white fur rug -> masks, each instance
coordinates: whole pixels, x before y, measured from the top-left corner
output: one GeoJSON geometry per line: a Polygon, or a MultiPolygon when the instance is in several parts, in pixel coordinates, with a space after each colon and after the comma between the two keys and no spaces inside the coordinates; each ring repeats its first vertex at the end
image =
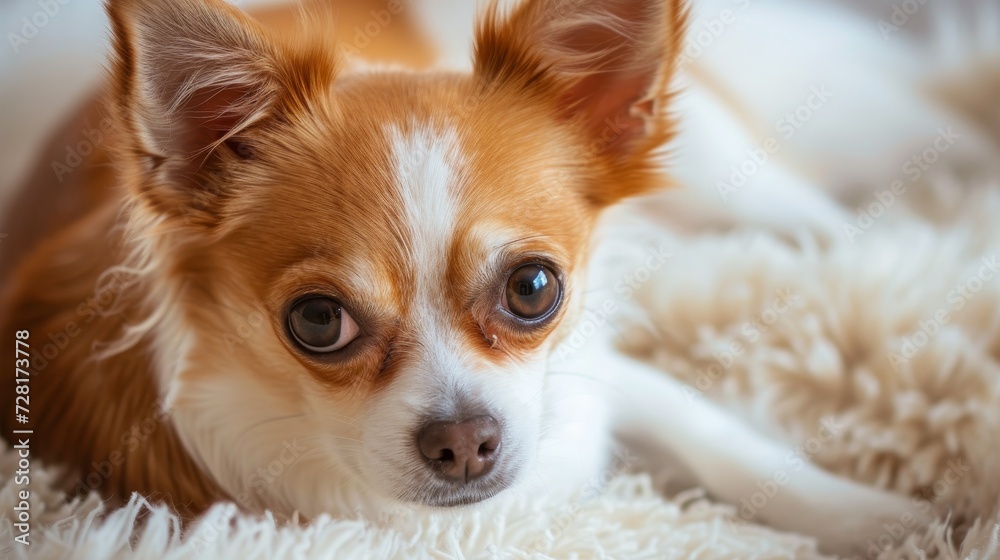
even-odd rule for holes
{"type": "MultiPolygon", "coordinates": [[[[692,390],[726,403],[759,428],[789,443],[789,449],[834,471],[901,492],[915,492],[954,514],[905,539],[897,527],[888,527],[871,554],[884,558],[1000,558],[1000,520],[995,464],[1000,419],[1000,274],[976,282],[984,261],[1000,257],[1000,193],[987,190],[934,225],[917,217],[889,218],[854,244],[840,238],[820,245],[788,241],[762,232],[686,236],[668,234],[645,241],[669,245],[672,256],[633,296],[633,301],[654,312],[654,322],[632,322],[627,312],[616,318],[629,350],[647,356],[691,384],[692,390]],[[814,446],[821,417],[836,417],[833,438],[814,446]],[[774,301],[789,297],[794,304],[779,313],[774,301]],[[742,351],[734,354],[732,342],[740,340],[742,351]],[[934,325],[942,310],[949,320],[934,325]],[[970,297],[956,296],[961,285],[970,297]]],[[[738,509],[710,502],[695,490],[664,499],[649,475],[625,475],[595,480],[570,502],[553,503],[545,498],[497,505],[478,511],[428,517],[405,515],[379,520],[321,518],[302,525],[241,514],[231,505],[219,505],[184,534],[172,514],[137,497],[127,507],[108,512],[96,497],[70,503],[52,486],[53,472],[32,462],[31,546],[13,544],[17,484],[11,480],[18,459],[6,448],[0,454],[1,493],[0,558],[486,558],[819,558],[813,540],[738,521],[738,509]]],[[[639,263],[644,242],[633,238],[639,263]]]]}

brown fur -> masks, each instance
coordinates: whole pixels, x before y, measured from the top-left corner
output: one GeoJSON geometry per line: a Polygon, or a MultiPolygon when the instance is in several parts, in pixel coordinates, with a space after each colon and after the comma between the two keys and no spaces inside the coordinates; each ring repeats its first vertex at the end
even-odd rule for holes
{"type": "MultiPolygon", "coordinates": [[[[131,289],[119,289],[120,281],[103,288],[96,281],[110,266],[122,264],[127,258],[121,209],[123,192],[117,185],[108,148],[121,142],[123,121],[118,120],[110,132],[100,125],[111,121],[106,101],[97,97],[87,100],[47,146],[28,182],[20,188],[5,214],[9,236],[0,247],[3,270],[0,285],[5,295],[2,303],[4,332],[29,329],[32,358],[31,424],[13,424],[13,410],[4,410],[0,423],[6,435],[13,429],[33,429],[32,450],[45,461],[69,466],[65,485],[72,490],[98,490],[107,498],[122,501],[135,491],[175,504],[180,511],[199,512],[222,495],[189,459],[160,408],[161,396],[148,372],[151,368],[143,341],[126,353],[95,362],[91,350],[120,338],[123,325],[139,318],[137,312],[107,313],[112,307],[100,298],[112,298],[118,308],[128,309],[138,305],[131,289]],[[65,146],[77,146],[83,130],[100,130],[103,136],[83,164],[58,178],[50,163],[65,157],[65,146]]],[[[434,55],[415,29],[411,18],[403,11],[359,55],[373,61],[397,60],[415,67],[428,66],[434,55]]],[[[330,19],[340,36],[351,36],[370,19],[370,11],[385,8],[376,0],[347,3],[337,6],[335,19],[330,19]]],[[[269,7],[256,14],[276,34],[293,34],[302,26],[296,9],[269,7]]],[[[325,15],[322,1],[306,9],[325,15]]],[[[124,35],[119,35],[119,49],[129,51],[124,35]]],[[[9,395],[13,394],[13,381],[3,383],[9,395]]]]}
{"type": "MultiPolygon", "coordinates": [[[[46,462],[68,466],[67,489],[100,490],[105,497],[120,502],[136,491],[171,502],[181,511],[200,511],[218,497],[211,482],[202,477],[174,436],[173,429],[160,413],[158,392],[149,375],[150,365],[142,346],[109,360],[94,361],[91,349],[119,337],[124,323],[135,318],[134,299],[125,276],[96,290],[96,279],[111,266],[123,261],[121,228],[116,225],[118,209],[109,205],[86,216],[44,242],[20,267],[9,299],[4,308],[4,332],[30,329],[30,424],[13,424],[13,411],[7,408],[1,420],[5,434],[14,429],[32,429],[32,452],[46,462]]],[[[13,382],[4,382],[4,387],[13,395],[13,382]]]]}
{"type": "MultiPolygon", "coordinates": [[[[440,271],[451,295],[438,303],[479,358],[499,365],[522,358],[559,332],[572,306],[536,329],[512,324],[497,308],[497,279],[527,255],[542,255],[564,273],[570,298],[585,267],[591,224],[605,206],[664,184],[650,156],[674,131],[665,107],[684,14],[680,2],[667,2],[657,14],[666,22],[635,32],[647,51],[636,55],[614,50],[560,67],[560,55],[537,40],[552,15],[533,3],[507,18],[493,8],[478,31],[475,76],[393,73],[341,77],[343,60],[325,32],[283,39],[224,3],[175,0],[194,20],[177,22],[177,30],[144,27],[143,18],[164,21],[148,1],[115,0],[109,6],[115,41],[111,105],[116,125],[109,143],[114,171],[79,174],[89,192],[99,192],[50,225],[44,239],[18,267],[3,300],[4,333],[30,328],[33,354],[32,407],[33,448],[44,461],[69,465],[69,486],[98,472],[103,495],[122,499],[135,491],[165,499],[184,511],[197,512],[224,495],[185,451],[163,406],[172,388],[158,385],[153,334],[129,329],[168,307],[198,328],[198,344],[189,360],[200,367],[179,371],[176,383],[196,382],[234,364],[276,391],[288,391],[303,370],[339,399],[361,403],[390,383],[413,346],[413,266],[411,241],[399,227],[404,201],[386,187],[395,169],[384,126],[454,129],[468,165],[462,170],[462,202],[447,269],[440,271]],[[361,337],[346,354],[330,360],[303,355],[284,337],[283,310],[296,296],[318,292],[338,297],[363,324],[361,337]],[[199,62],[226,79],[192,88],[180,99],[150,97],[143,80],[161,79],[155,92],[181,89],[167,78],[182,74],[184,61],[165,60],[171,72],[144,75],[144,58],[167,55],[152,47],[184,29],[199,25],[245,56],[199,62]],[[270,319],[246,346],[223,353],[235,319],[259,311],[270,319]],[[494,226],[514,235],[497,270],[482,270],[488,247],[480,237],[494,226]],[[112,352],[94,354],[94,350],[131,336],[136,339],[112,352]],[[626,126],[611,137],[601,135],[616,116],[626,126]],[[231,146],[250,149],[251,161],[244,163],[231,146]],[[118,460],[122,461],[105,477],[101,462],[118,460]],[[356,283],[358,276],[381,278],[376,286],[356,283]],[[88,299],[114,294],[113,302],[88,304],[88,299]],[[51,339],[55,356],[44,355],[51,339]],[[363,262],[362,274],[347,274],[363,262]]],[[[411,28],[402,23],[383,34],[376,59],[413,39],[411,28]]],[[[576,29],[571,48],[587,50],[586,29],[576,29]]],[[[0,425],[9,435],[13,412],[5,408],[0,425]]],[[[188,407],[192,396],[179,395],[171,406],[188,407]]],[[[421,67],[420,50],[405,61],[421,67]]],[[[287,26],[288,16],[272,13],[270,18],[287,26]]],[[[635,1],[630,10],[657,10],[635,1]]]]}

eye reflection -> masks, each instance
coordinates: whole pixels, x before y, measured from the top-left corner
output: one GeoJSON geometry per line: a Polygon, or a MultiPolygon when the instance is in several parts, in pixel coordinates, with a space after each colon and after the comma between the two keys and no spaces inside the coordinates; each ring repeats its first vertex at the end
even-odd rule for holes
{"type": "Polygon", "coordinates": [[[503,299],[503,305],[505,309],[517,317],[528,320],[533,320],[546,316],[555,308],[559,300],[561,289],[554,273],[547,267],[537,264],[522,265],[514,270],[508,278],[503,299]]]}
{"type": "Polygon", "coordinates": [[[288,314],[288,325],[294,339],[300,346],[312,352],[327,353],[341,349],[358,336],[359,329],[353,318],[336,300],[323,296],[311,296],[294,303],[288,314]]]}

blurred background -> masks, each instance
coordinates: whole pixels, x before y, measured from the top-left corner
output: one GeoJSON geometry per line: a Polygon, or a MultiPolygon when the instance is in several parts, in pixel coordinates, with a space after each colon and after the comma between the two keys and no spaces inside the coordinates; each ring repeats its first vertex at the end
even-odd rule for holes
{"type": "MultiPolygon", "coordinates": [[[[836,230],[846,218],[826,199],[817,199],[811,191],[821,189],[849,208],[894,180],[907,158],[935,140],[941,126],[955,126],[964,139],[938,169],[981,176],[1000,151],[997,55],[1000,50],[1000,0],[692,0],[693,20],[684,56],[686,74],[679,82],[688,92],[677,108],[684,132],[669,162],[685,189],[663,200],[677,226],[718,226],[749,221],[786,229],[836,230]],[[721,194],[750,149],[767,138],[767,126],[807,101],[814,87],[826,87],[834,100],[782,147],[782,163],[749,177],[745,190],[760,195],[736,197],[730,205],[721,194]],[[748,137],[738,143],[703,102],[714,95],[718,109],[739,120],[748,137]],[[776,194],[786,203],[775,205],[776,194]],[[788,204],[802,211],[789,213],[788,204]],[[687,223],[697,214],[698,224],[687,223]]],[[[0,124],[0,205],[42,159],[43,146],[103,78],[108,47],[108,25],[98,0],[8,0],[0,4],[0,26],[7,44],[0,48],[0,124]]],[[[470,0],[404,0],[406,24],[436,46],[436,65],[454,68],[466,66],[476,4],[470,0]]],[[[345,0],[332,3],[345,20],[348,40],[356,42],[381,0],[345,0]]],[[[273,0],[244,0],[236,3],[252,12],[280,2],[273,0]]]]}

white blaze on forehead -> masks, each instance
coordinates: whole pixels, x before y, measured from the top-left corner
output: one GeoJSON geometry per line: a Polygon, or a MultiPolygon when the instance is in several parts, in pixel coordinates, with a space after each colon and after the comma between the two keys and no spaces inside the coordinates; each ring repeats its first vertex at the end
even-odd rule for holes
{"type": "Polygon", "coordinates": [[[395,128],[391,132],[391,137],[395,178],[403,204],[404,220],[408,230],[410,255],[416,274],[418,291],[422,297],[433,291],[445,266],[456,222],[456,206],[455,193],[461,155],[455,130],[437,131],[416,127],[407,134],[395,128]]]}
{"type": "MultiPolygon", "coordinates": [[[[390,130],[396,188],[403,206],[398,225],[408,244],[407,265],[413,272],[415,293],[410,306],[411,336],[416,339],[390,386],[380,391],[378,400],[366,407],[360,419],[362,448],[357,467],[360,477],[393,497],[418,495],[435,487],[433,472],[420,466],[419,453],[412,445],[413,435],[426,421],[454,419],[473,414],[491,414],[503,427],[503,445],[508,456],[497,470],[516,474],[532,461],[541,405],[539,397],[544,377],[537,364],[533,370],[523,364],[502,368],[479,358],[461,335],[450,314],[442,312],[448,302],[441,299],[462,296],[442,287],[450,248],[454,241],[464,161],[456,131],[413,128],[410,132],[390,130]]],[[[482,229],[486,242],[494,240],[482,229]]]]}
{"type": "Polygon", "coordinates": [[[406,408],[423,408],[427,397],[416,387],[435,388],[435,393],[454,393],[458,380],[468,368],[467,350],[457,342],[459,338],[449,318],[440,311],[448,304],[439,298],[455,296],[450,291],[441,289],[457,219],[457,195],[462,163],[462,157],[456,132],[449,129],[431,129],[414,126],[407,133],[393,128],[390,138],[393,154],[395,181],[403,206],[399,225],[408,245],[408,267],[412,270],[415,282],[410,318],[421,350],[408,364],[401,386],[413,384],[412,388],[402,392],[401,397],[417,399],[406,408]]]}

